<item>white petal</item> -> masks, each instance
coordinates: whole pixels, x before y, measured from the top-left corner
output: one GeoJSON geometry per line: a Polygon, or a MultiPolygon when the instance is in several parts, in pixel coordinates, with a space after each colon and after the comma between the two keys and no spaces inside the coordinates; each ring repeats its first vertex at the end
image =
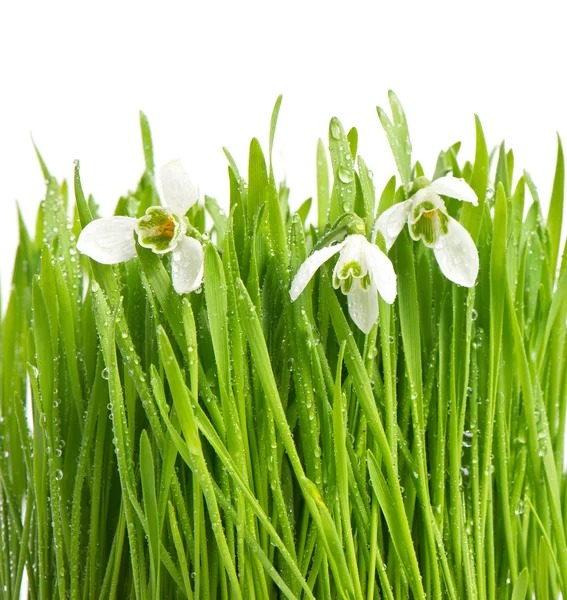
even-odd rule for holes
{"type": "Polygon", "coordinates": [[[433,181],[428,187],[428,189],[436,193],[463,201],[471,202],[475,207],[478,203],[478,199],[476,194],[469,184],[465,182],[463,178],[457,178],[450,176],[445,176],[433,181]]]}
{"type": "Polygon", "coordinates": [[[366,263],[366,253],[365,248],[369,243],[365,236],[358,234],[351,234],[345,240],[345,246],[342,250],[334,270],[334,274],[338,276],[343,266],[353,262],[358,263],[361,267],[362,271],[361,275],[366,275],[367,271],[368,271],[366,263]]]}
{"type": "Polygon", "coordinates": [[[204,257],[201,243],[195,239],[185,235],[179,242],[172,254],[172,279],[174,288],[178,294],[182,294],[189,293],[199,288],[203,279],[204,257]]]}
{"type": "Polygon", "coordinates": [[[189,209],[198,199],[198,190],[194,185],[180,160],[174,160],[161,167],[159,172],[161,188],[164,202],[173,212],[179,215],[184,215],[189,209]]]}
{"type": "Polygon", "coordinates": [[[366,247],[367,261],[368,268],[372,285],[376,287],[382,298],[389,304],[393,303],[397,294],[397,279],[391,260],[374,244],[368,243],[366,247]]]}
{"type": "Polygon", "coordinates": [[[446,277],[457,284],[467,287],[473,287],[477,278],[479,267],[479,261],[478,252],[473,240],[467,230],[457,221],[449,216],[448,229],[448,233],[441,237],[437,245],[434,249],[435,256],[441,270],[446,277]]]}
{"type": "Polygon", "coordinates": [[[294,301],[301,293],[305,288],[319,267],[330,258],[342,249],[346,245],[347,240],[332,246],[325,247],[312,253],[299,268],[292,282],[290,293],[291,300],[294,301]]]}
{"type": "Polygon", "coordinates": [[[77,250],[102,264],[117,264],[136,256],[136,248],[134,234],[137,219],[121,216],[92,220],[80,233],[77,243],[77,250]]]}
{"type": "Polygon", "coordinates": [[[381,232],[385,240],[387,251],[391,248],[406,223],[412,204],[412,199],[394,205],[382,213],[378,218],[374,226],[372,239],[375,241],[378,229],[381,232]]]}
{"type": "Polygon", "coordinates": [[[360,285],[359,280],[354,280],[352,287],[347,296],[349,312],[351,317],[355,323],[363,333],[368,334],[373,326],[376,322],[378,317],[378,301],[376,288],[372,285],[365,291],[360,285]]]}

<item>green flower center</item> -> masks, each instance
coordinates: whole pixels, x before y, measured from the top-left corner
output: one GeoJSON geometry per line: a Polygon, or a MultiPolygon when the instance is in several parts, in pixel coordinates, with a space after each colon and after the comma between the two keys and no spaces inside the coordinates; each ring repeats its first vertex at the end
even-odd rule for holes
{"type": "Polygon", "coordinates": [[[185,234],[186,229],[185,225],[178,216],[166,208],[154,206],[147,209],[146,214],[138,220],[136,227],[136,232],[138,236],[138,241],[141,246],[148,248],[159,254],[167,253],[175,248],[180,237],[185,234]]]}
{"type": "Polygon", "coordinates": [[[425,245],[431,247],[435,246],[440,237],[448,233],[448,216],[438,207],[429,201],[424,201],[418,205],[413,209],[409,225],[410,236],[416,241],[421,239],[425,245]]]}
{"type": "Polygon", "coordinates": [[[335,289],[341,288],[341,291],[345,294],[349,293],[353,285],[354,279],[358,279],[362,288],[366,291],[370,285],[370,277],[368,273],[363,273],[363,267],[356,261],[353,260],[340,266],[340,270],[336,269],[333,275],[333,285],[335,289]]]}

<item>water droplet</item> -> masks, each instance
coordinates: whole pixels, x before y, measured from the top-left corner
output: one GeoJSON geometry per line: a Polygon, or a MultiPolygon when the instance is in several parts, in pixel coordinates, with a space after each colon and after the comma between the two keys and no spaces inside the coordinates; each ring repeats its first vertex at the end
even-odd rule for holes
{"type": "Polygon", "coordinates": [[[109,378],[109,372],[108,368],[104,368],[101,373],[101,375],[103,379],[108,380],[109,378]]]}
{"type": "Polygon", "coordinates": [[[37,378],[39,374],[39,371],[37,367],[33,365],[31,366],[34,377],[37,378]]]}
{"type": "Polygon", "coordinates": [[[60,481],[63,477],[63,473],[62,470],[58,469],[55,472],[55,476],[56,480],[60,481]]]}
{"type": "Polygon", "coordinates": [[[344,166],[340,165],[338,169],[338,176],[340,180],[344,183],[351,183],[354,179],[354,174],[353,170],[349,167],[344,166]]]}
{"type": "Polygon", "coordinates": [[[477,311],[474,308],[471,313],[471,318],[474,322],[477,319],[478,315],[477,311]]]}
{"type": "Polygon", "coordinates": [[[330,130],[331,136],[335,139],[340,139],[341,135],[341,129],[340,122],[335,118],[334,117],[331,121],[330,126],[330,130]]]}

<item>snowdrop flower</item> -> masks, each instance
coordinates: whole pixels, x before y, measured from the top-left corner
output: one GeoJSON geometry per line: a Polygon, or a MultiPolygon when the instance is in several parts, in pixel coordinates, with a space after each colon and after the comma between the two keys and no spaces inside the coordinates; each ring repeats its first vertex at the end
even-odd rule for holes
{"type": "Polygon", "coordinates": [[[290,290],[291,301],[296,300],[321,265],[337,253],[339,257],[333,272],[333,285],[335,289],[341,288],[342,292],[347,295],[349,312],[356,325],[367,335],[378,318],[377,291],[387,303],[392,304],[396,296],[396,276],[391,261],[375,244],[369,242],[364,235],[352,234],[340,243],[325,247],[312,253],[301,266],[294,278],[290,290]]]}
{"type": "Polygon", "coordinates": [[[82,230],[77,243],[77,250],[102,264],[115,264],[126,261],[136,256],[135,232],[140,245],[151,250],[157,254],[172,252],[172,279],[175,290],[180,294],[192,292],[200,287],[203,275],[203,250],[200,242],[186,235],[187,223],[184,215],[198,199],[198,192],[179,160],[174,160],[161,167],[159,175],[164,206],[152,206],[148,208],[145,215],[139,219],[122,216],[98,219],[91,222],[82,230]]]}
{"type": "Polygon", "coordinates": [[[441,195],[472,203],[475,207],[478,202],[475,192],[464,180],[450,176],[444,176],[430,183],[426,178],[418,178],[414,184],[418,189],[407,201],[396,204],[382,213],[375,224],[373,235],[375,239],[378,230],[382,232],[388,251],[407,222],[411,238],[416,241],[421,239],[426,246],[432,248],[439,266],[444,275],[453,282],[466,287],[474,286],[478,273],[479,265],[478,251],[468,231],[456,220],[449,216],[441,195]]]}

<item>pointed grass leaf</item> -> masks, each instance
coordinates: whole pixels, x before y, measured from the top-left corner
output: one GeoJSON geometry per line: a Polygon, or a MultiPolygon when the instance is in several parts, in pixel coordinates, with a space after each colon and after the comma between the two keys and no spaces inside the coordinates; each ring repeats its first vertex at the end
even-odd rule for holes
{"type": "Polygon", "coordinates": [[[522,570],[514,586],[512,593],[512,600],[525,600],[528,591],[529,585],[529,574],[527,567],[522,570]]]}
{"type": "Polygon", "coordinates": [[[388,527],[388,530],[397,553],[403,566],[404,572],[408,579],[411,587],[417,597],[423,597],[424,593],[422,590],[421,575],[415,554],[411,550],[414,544],[408,543],[407,534],[398,515],[398,510],[390,492],[390,490],[373,453],[368,449],[368,467],[372,489],[376,495],[388,527]]]}
{"type": "Polygon", "coordinates": [[[270,175],[273,180],[272,162],[272,158],[273,146],[279,113],[283,97],[282,95],[279,95],[276,101],[272,112],[270,124],[269,145],[269,157],[270,175]]]}
{"type": "Polygon", "coordinates": [[[152,577],[152,588],[154,597],[159,593],[160,585],[160,520],[158,514],[158,509],[155,485],[155,476],[154,461],[151,446],[147,432],[143,430],[140,440],[140,473],[142,486],[144,509],[148,525],[148,541],[150,550],[152,577]]]}
{"type": "Polygon", "coordinates": [[[550,267],[552,275],[555,279],[555,272],[558,258],[563,218],[564,195],[565,189],[565,165],[563,149],[560,137],[558,134],[557,139],[558,146],[556,167],[552,192],[547,219],[547,225],[550,236],[550,267]]]}
{"type": "Polygon", "coordinates": [[[222,247],[224,244],[224,240],[227,224],[227,217],[225,212],[219,205],[215,199],[209,196],[205,195],[204,205],[208,213],[211,217],[213,221],[216,233],[216,242],[218,247],[222,247]]]}
{"type": "Polygon", "coordinates": [[[331,198],[330,215],[331,222],[333,222],[344,212],[352,212],[354,208],[356,191],[356,187],[354,175],[354,159],[351,151],[351,147],[340,121],[335,116],[330,120],[329,131],[329,147],[334,178],[333,193],[331,198]]]}
{"type": "Polygon", "coordinates": [[[483,214],[483,208],[486,198],[489,174],[489,158],[484,134],[480,120],[475,114],[476,145],[475,158],[471,176],[469,183],[476,194],[478,199],[478,207],[474,207],[471,203],[464,203],[461,210],[460,220],[463,225],[469,232],[474,241],[477,241],[480,233],[483,214]]]}
{"type": "Polygon", "coordinates": [[[329,177],[329,173],[327,157],[325,147],[323,141],[319,138],[317,146],[317,158],[316,162],[317,168],[317,211],[318,217],[317,224],[319,232],[324,232],[329,220],[330,200],[329,177]]]}
{"type": "Polygon", "coordinates": [[[232,590],[236,598],[242,600],[242,594],[235,567],[227,542],[210,472],[204,457],[198,429],[195,420],[193,407],[178,364],[170,342],[163,328],[159,327],[158,332],[160,354],[166,373],[172,395],[174,400],[174,404],[189,451],[191,469],[198,478],[209,512],[213,532],[219,551],[222,564],[229,578],[232,590]]]}
{"type": "Polygon", "coordinates": [[[143,150],[145,163],[146,172],[153,176],[155,168],[153,152],[153,144],[149,122],[147,116],[140,110],[139,116],[143,150]]]}
{"type": "Polygon", "coordinates": [[[382,108],[377,107],[378,116],[385,132],[404,186],[409,185],[411,181],[411,145],[407,123],[403,109],[394,93],[390,90],[389,95],[389,100],[392,112],[393,123],[382,108]]]}

